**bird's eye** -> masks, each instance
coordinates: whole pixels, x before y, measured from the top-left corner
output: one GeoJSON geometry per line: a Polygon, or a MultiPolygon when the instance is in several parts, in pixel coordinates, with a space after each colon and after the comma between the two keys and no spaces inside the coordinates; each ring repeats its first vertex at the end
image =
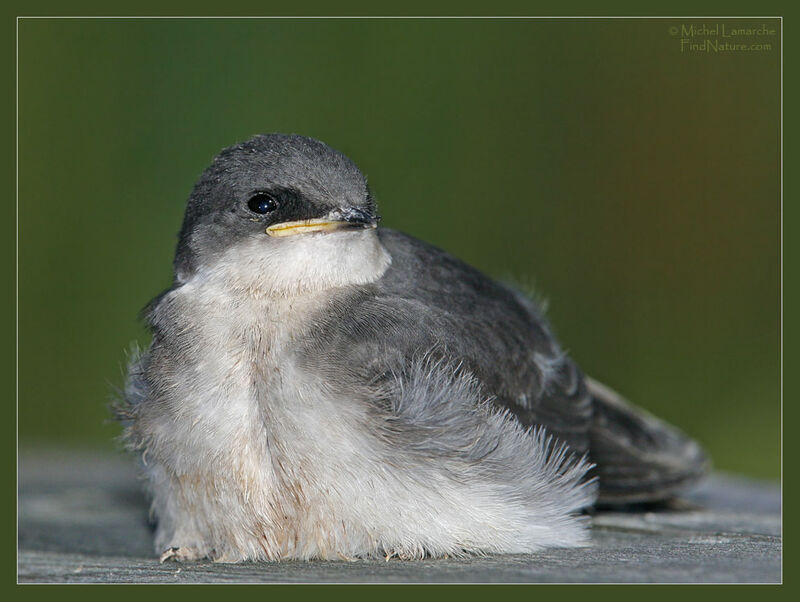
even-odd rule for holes
{"type": "Polygon", "coordinates": [[[248,200],[248,208],[253,212],[259,214],[266,214],[273,211],[279,207],[277,201],[268,194],[264,193],[257,193],[248,200]]]}

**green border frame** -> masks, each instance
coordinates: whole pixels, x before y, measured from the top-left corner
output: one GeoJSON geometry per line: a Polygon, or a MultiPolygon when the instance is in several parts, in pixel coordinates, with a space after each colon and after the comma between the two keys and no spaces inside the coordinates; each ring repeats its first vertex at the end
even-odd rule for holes
{"type": "MultiPolygon", "coordinates": [[[[549,1],[534,3],[515,0],[497,0],[493,3],[409,1],[398,3],[382,3],[359,1],[333,3],[321,1],[294,2],[285,0],[271,2],[231,1],[226,3],[143,0],[137,3],[111,4],[94,0],[67,3],[46,0],[37,2],[14,2],[3,9],[3,44],[6,49],[3,102],[10,104],[4,112],[2,132],[6,141],[4,159],[0,165],[7,186],[5,232],[2,242],[8,275],[2,296],[3,312],[13,344],[3,346],[2,367],[5,380],[13,389],[6,399],[16,401],[16,26],[18,16],[330,16],[651,16],[782,16],[782,33],[793,30],[797,3],[768,1],[764,2],[680,2],[640,4],[629,2],[606,3],[549,1]]],[[[434,585],[412,586],[413,590],[381,586],[303,586],[299,589],[273,585],[266,595],[323,597],[396,599],[423,594],[484,597],[488,594],[498,594],[510,600],[537,595],[609,596],[617,600],[642,596],[641,586],[592,586],[592,591],[576,589],[552,591],[549,585],[470,586],[448,585],[445,591],[434,585]]],[[[793,308],[797,307],[797,268],[792,269],[797,243],[791,234],[797,224],[798,212],[793,183],[784,177],[782,211],[781,238],[782,256],[781,367],[799,365],[795,351],[786,343],[785,332],[796,333],[798,320],[793,308]]],[[[7,555],[8,584],[16,584],[16,406],[8,408],[15,415],[6,420],[7,433],[3,443],[7,465],[6,476],[13,482],[3,499],[8,528],[7,555]]],[[[735,592],[733,586],[713,586],[713,591],[701,591],[705,586],[691,586],[680,591],[680,595],[752,596],[766,593],[785,594],[795,589],[792,571],[784,575],[786,586],[760,586],[757,593],[747,588],[735,592]]],[[[15,585],[13,591],[5,590],[15,597],[72,595],[84,599],[93,595],[88,585],[66,589],[59,585],[57,592],[15,585]]],[[[785,112],[781,138],[784,163],[793,165],[794,148],[783,141],[787,132],[794,131],[797,118],[795,112],[785,112]]],[[[793,78],[783,69],[783,106],[799,106],[793,78]]],[[[189,586],[172,594],[218,596],[216,589],[189,586]]],[[[795,403],[782,404],[783,424],[794,424],[795,403]]],[[[784,481],[785,499],[791,499],[795,485],[790,473],[784,481]]],[[[796,521],[790,512],[784,524],[784,533],[794,533],[796,521]]],[[[795,400],[797,387],[783,388],[783,400],[795,400]]],[[[783,54],[793,46],[782,42],[782,66],[795,64],[783,54]]],[[[791,436],[783,450],[791,457],[796,446],[791,436]]],[[[784,567],[791,566],[794,555],[791,546],[789,555],[784,557],[784,567]]],[[[657,586],[660,594],[674,596],[679,592],[663,591],[666,586],[657,586]]],[[[124,588],[118,594],[137,594],[124,588]]],[[[99,590],[94,595],[108,595],[109,591],[99,590]]]]}

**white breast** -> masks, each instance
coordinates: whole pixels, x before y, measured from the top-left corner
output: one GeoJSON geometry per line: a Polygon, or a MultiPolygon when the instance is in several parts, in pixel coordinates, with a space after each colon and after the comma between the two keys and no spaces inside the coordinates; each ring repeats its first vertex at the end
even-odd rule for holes
{"type": "Polygon", "coordinates": [[[230,441],[245,442],[253,437],[262,438],[263,433],[252,433],[253,424],[264,424],[265,413],[273,413],[288,403],[282,398],[288,394],[305,394],[311,386],[308,375],[295,371],[289,362],[298,337],[308,328],[310,317],[324,310],[332,289],[350,284],[368,283],[380,277],[392,261],[373,230],[298,235],[290,238],[276,239],[264,235],[233,246],[212,265],[204,266],[185,283],[168,294],[179,307],[187,341],[194,351],[190,365],[178,366],[171,380],[176,413],[182,422],[164,426],[165,431],[189,424],[193,434],[186,439],[196,446],[185,458],[221,454],[216,445],[230,450],[230,441]]]}

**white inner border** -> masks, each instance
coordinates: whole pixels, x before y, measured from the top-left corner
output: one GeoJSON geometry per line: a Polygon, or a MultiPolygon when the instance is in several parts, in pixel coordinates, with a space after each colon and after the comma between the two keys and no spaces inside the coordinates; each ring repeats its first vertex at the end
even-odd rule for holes
{"type": "MultiPolygon", "coordinates": [[[[476,16],[371,16],[367,15],[355,16],[198,16],[68,16],[16,16],[15,57],[15,105],[16,109],[15,156],[15,186],[16,206],[15,225],[16,229],[15,244],[15,383],[15,417],[17,460],[16,486],[18,499],[19,485],[19,278],[19,24],[22,19],[107,19],[111,20],[134,19],[146,20],[161,19],[292,19],[311,20],[334,19],[460,19],[483,20],[541,20],[545,19],[560,20],[611,20],[626,19],[650,20],[673,19],[771,19],[780,21],[780,213],[780,459],[781,535],[783,540],[783,411],[784,389],[783,333],[784,303],[783,297],[784,275],[784,227],[783,216],[784,194],[784,134],[783,130],[784,66],[783,43],[784,35],[783,16],[733,16],[694,15],[690,16],[671,15],[657,16],[516,16],[512,15],[476,16]]],[[[19,509],[17,504],[16,536],[19,537],[19,509]]],[[[783,582],[783,560],[781,556],[781,585],[783,582]]],[[[19,549],[17,545],[17,571],[19,570],[19,549]]]]}

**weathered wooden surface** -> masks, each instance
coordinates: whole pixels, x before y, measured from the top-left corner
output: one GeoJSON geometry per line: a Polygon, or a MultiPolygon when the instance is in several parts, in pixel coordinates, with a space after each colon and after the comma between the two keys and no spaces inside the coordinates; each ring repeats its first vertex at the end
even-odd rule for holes
{"type": "Polygon", "coordinates": [[[594,516],[591,548],[553,550],[533,555],[497,556],[457,560],[253,563],[232,565],[210,563],[159,564],[152,549],[151,531],[147,521],[147,504],[136,479],[133,461],[122,456],[39,451],[19,455],[18,582],[138,582],[185,583],[208,582],[348,582],[352,583],[397,582],[777,582],[781,580],[781,527],[780,492],[777,485],[753,482],[715,474],[687,495],[682,508],[644,512],[599,512],[594,516]]]}

